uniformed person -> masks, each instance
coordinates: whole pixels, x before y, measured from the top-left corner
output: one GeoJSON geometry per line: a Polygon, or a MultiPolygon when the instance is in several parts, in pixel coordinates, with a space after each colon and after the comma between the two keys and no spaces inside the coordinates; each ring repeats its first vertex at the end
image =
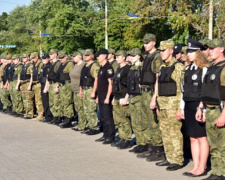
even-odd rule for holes
{"type": "Polygon", "coordinates": [[[34,65],[33,67],[32,82],[32,89],[34,93],[35,106],[36,106],[38,116],[32,120],[36,120],[39,121],[43,120],[43,116],[44,110],[42,102],[41,93],[41,85],[39,81],[38,82],[38,78],[41,72],[41,68],[43,67],[43,63],[42,62],[39,58],[39,56],[37,52],[33,52],[32,54],[31,52],[30,58],[34,65]]]}
{"type": "Polygon", "coordinates": [[[50,60],[52,63],[52,65],[49,70],[48,78],[49,88],[49,104],[50,110],[53,115],[53,120],[48,122],[48,123],[57,125],[61,123],[62,121],[61,119],[62,115],[62,111],[60,105],[60,98],[59,93],[57,93],[56,94],[55,89],[59,84],[56,79],[56,75],[61,64],[60,60],[58,60],[58,50],[56,49],[51,49],[49,53],[50,59],[50,60]]]}
{"type": "Polygon", "coordinates": [[[7,113],[11,113],[12,107],[11,108],[12,104],[12,103],[10,99],[9,87],[10,69],[11,67],[13,62],[11,58],[12,58],[12,55],[10,54],[9,53],[6,57],[6,66],[4,68],[2,78],[2,85],[3,89],[2,87],[1,99],[3,106],[3,112],[7,113]]]}
{"type": "Polygon", "coordinates": [[[225,144],[224,140],[225,136],[225,110],[224,106],[225,98],[225,58],[224,54],[225,44],[224,40],[220,39],[213,39],[209,46],[210,50],[210,58],[213,59],[213,63],[209,67],[205,76],[203,80],[202,91],[202,100],[203,104],[200,104],[196,115],[197,120],[201,122],[206,122],[206,128],[207,136],[209,143],[210,147],[211,163],[212,174],[204,180],[221,179],[225,179],[225,156],[224,158],[225,150],[225,144]]]}
{"type": "Polygon", "coordinates": [[[182,54],[182,49],[184,45],[182,44],[177,44],[174,46],[174,50],[173,55],[177,61],[183,63],[182,58],[181,60],[182,54]]]}
{"type": "Polygon", "coordinates": [[[50,110],[49,105],[49,82],[47,80],[50,69],[52,65],[50,62],[50,56],[46,53],[45,52],[41,58],[42,58],[43,68],[42,66],[41,71],[38,81],[39,79],[39,81],[41,85],[41,92],[42,102],[44,110],[44,122],[49,122],[53,120],[53,116],[50,110]]]}
{"type": "Polygon", "coordinates": [[[156,112],[156,105],[155,101],[156,97],[155,89],[156,81],[156,75],[159,71],[160,65],[162,64],[162,60],[159,53],[155,47],[156,43],[156,36],[153,34],[146,34],[143,39],[144,46],[145,50],[149,52],[143,62],[143,66],[141,76],[140,83],[142,95],[142,103],[144,110],[143,120],[142,135],[143,140],[142,141],[142,146],[134,152],[140,153],[148,150],[150,151],[136,157],[147,157],[147,161],[152,161],[161,160],[163,156],[163,148],[161,130],[160,130],[156,112]]]}
{"type": "Polygon", "coordinates": [[[0,110],[3,110],[3,105],[1,99],[2,92],[3,86],[2,81],[2,77],[4,70],[4,69],[6,65],[5,55],[3,54],[1,55],[1,59],[0,74],[0,110]]]}
{"type": "Polygon", "coordinates": [[[103,145],[104,144],[110,144],[115,141],[114,140],[116,132],[113,118],[112,109],[112,79],[114,75],[114,72],[112,67],[107,60],[108,51],[105,49],[100,49],[96,54],[100,67],[98,75],[97,88],[97,101],[99,105],[100,115],[100,120],[102,124],[103,128],[103,137],[99,139],[104,139],[103,145]]]}
{"type": "Polygon", "coordinates": [[[116,57],[116,60],[119,65],[119,67],[115,73],[114,77],[113,78],[113,85],[112,93],[114,97],[113,98],[113,112],[114,124],[116,124],[118,129],[120,140],[117,142],[112,144],[112,146],[116,146],[119,149],[126,149],[131,147],[130,140],[131,142],[132,136],[132,132],[130,120],[129,111],[128,99],[129,95],[127,93],[127,77],[129,72],[130,66],[126,64],[126,52],[123,50],[119,50],[115,53],[116,57]]]}
{"type": "Polygon", "coordinates": [[[22,117],[23,115],[23,107],[22,96],[21,91],[19,91],[18,83],[20,79],[20,74],[22,70],[22,66],[23,66],[21,62],[20,61],[19,56],[15,54],[15,55],[12,56],[14,66],[11,68],[10,73],[10,94],[12,102],[12,108],[14,115],[18,117],[22,117]]]}
{"type": "Polygon", "coordinates": [[[183,64],[179,63],[172,55],[173,54],[174,42],[171,40],[167,40],[165,41],[161,41],[159,48],[162,60],[163,60],[163,64],[158,75],[158,95],[157,99],[159,104],[160,111],[158,116],[161,130],[162,134],[163,143],[165,151],[166,159],[156,164],[156,165],[161,166],[168,166],[165,170],[172,171],[182,168],[184,159],[183,154],[183,137],[181,132],[181,128],[182,124],[179,120],[181,119],[180,116],[181,83],[181,78],[184,68],[183,64]]]}
{"type": "Polygon", "coordinates": [[[111,48],[109,48],[108,51],[109,52],[108,57],[107,56],[108,61],[113,68],[114,72],[116,72],[118,67],[119,67],[119,65],[115,59],[115,50],[111,48]]]}
{"type": "Polygon", "coordinates": [[[24,108],[25,113],[24,116],[25,119],[30,119],[34,117],[34,105],[33,101],[34,97],[34,94],[32,90],[32,86],[33,76],[32,77],[33,71],[33,64],[30,60],[29,58],[29,54],[25,54],[22,54],[21,59],[22,57],[23,66],[20,75],[20,79],[18,83],[18,88],[19,86],[22,93],[22,97],[24,108]]]}
{"type": "Polygon", "coordinates": [[[61,63],[57,73],[57,82],[59,82],[58,86],[56,86],[55,91],[56,92],[58,92],[60,96],[60,103],[62,114],[61,118],[62,117],[64,118],[62,123],[61,123],[58,125],[62,128],[67,128],[72,126],[72,118],[74,117],[73,102],[73,95],[71,86],[71,82],[69,74],[73,69],[74,65],[73,62],[69,61],[68,58],[67,52],[64,50],[62,50],[58,52],[58,58],[60,59],[61,63]]]}
{"type": "Polygon", "coordinates": [[[83,106],[83,99],[79,96],[80,86],[80,81],[81,71],[85,64],[82,57],[83,57],[82,53],[79,51],[75,51],[72,55],[72,60],[76,63],[73,69],[70,73],[71,85],[73,91],[74,105],[76,111],[78,115],[78,124],[73,128],[72,129],[76,131],[81,131],[85,129],[87,120],[85,118],[83,106]]]}
{"type": "Polygon", "coordinates": [[[209,50],[210,52],[209,44],[210,46],[211,40],[209,39],[203,39],[198,41],[206,47],[206,49],[201,51],[205,54],[205,55],[208,60],[211,61],[213,60],[210,58],[209,50]]]}
{"type": "Polygon", "coordinates": [[[86,121],[87,120],[86,124],[87,130],[80,132],[89,135],[94,135],[98,133],[98,129],[99,129],[97,125],[98,123],[97,110],[97,105],[95,100],[96,96],[97,84],[97,79],[99,68],[99,66],[95,63],[93,59],[94,57],[93,50],[91,49],[86,49],[84,52],[83,56],[84,60],[86,63],[84,67],[82,68],[80,82],[80,89],[79,96],[84,99],[83,100],[83,105],[85,117],[86,121]]]}

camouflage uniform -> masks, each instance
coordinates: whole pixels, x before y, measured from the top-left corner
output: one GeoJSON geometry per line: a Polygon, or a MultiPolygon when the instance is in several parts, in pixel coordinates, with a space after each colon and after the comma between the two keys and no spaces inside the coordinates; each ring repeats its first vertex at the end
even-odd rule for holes
{"type": "MultiPolygon", "coordinates": [[[[20,63],[18,64],[14,67],[14,73],[11,75],[13,75],[12,80],[14,80],[10,82],[10,94],[12,102],[13,107],[13,111],[18,114],[22,114],[23,112],[23,107],[22,96],[21,91],[17,90],[16,88],[19,78],[20,80],[20,75],[22,68],[22,64],[20,63]]],[[[12,59],[16,59],[19,58],[16,54],[12,59]]]]}
{"type": "MultiPolygon", "coordinates": [[[[41,68],[43,67],[43,64],[41,60],[36,61],[38,62],[34,62],[33,76],[32,89],[34,93],[35,103],[35,105],[37,109],[38,117],[37,115],[36,120],[43,120],[43,115],[44,111],[41,95],[41,84],[38,80],[38,78],[41,72],[41,68]]],[[[38,57],[38,53],[37,52],[33,52],[31,55],[31,59],[36,58],[34,57],[38,57]]]]}
{"type": "MultiPolygon", "coordinates": [[[[184,67],[181,63],[177,63],[173,72],[171,77],[176,83],[177,90],[176,95],[177,96],[158,96],[158,101],[160,109],[160,112],[158,116],[160,125],[160,128],[162,132],[162,136],[164,148],[167,160],[171,163],[182,165],[184,160],[183,155],[183,137],[181,132],[181,128],[182,124],[180,121],[176,120],[176,118],[175,114],[177,110],[179,110],[180,105],[181,93],[180,84],[182,73],[184,69],[184,67]]],[[[173,65],[176,61],[176,59],[174,58],[168,62],[163,64],[162,67],[169,67],[173,65]]]]}
{"type": "MultiPolygon", "coordinates": [[[[22,97],[24,108],[25,113],[24,116],[26,118],[33,118],[34,114],[34,106],[33,102],[34,94],[32,90],[28,91],[27,88],[29,87],[30,79],[25,79],[27,80],[21,80],[21,84],[20,88],[22,92],[22,97]]],[[[26,68],[26,75],[31,76],[33,72],[33,63],[31,62],[27,62],[24,66],[23,68],[26,68]]],[[[21,73],[20,80],[22,75],[22,70],[21,73]]]]}
{"type": "MultiPolygon", "coordinates": [[[[83,87],[83,106],[84,110],[85,118],[87,121],[87,127],[93,130],[97,130],[98,129],[97,125],[98,121],[97,112],[97,105],[95,101],[95,99],[91,99],[90,97],[93,89],[93,87],[83,87]]],[[[90,73],[93,78],[97,78],[98,73],[99,69],[99,66],[95,63],[91,66],[90,73]]],[[[90,66],[86,64],[85,66],[87,67],[90,66]]]]}

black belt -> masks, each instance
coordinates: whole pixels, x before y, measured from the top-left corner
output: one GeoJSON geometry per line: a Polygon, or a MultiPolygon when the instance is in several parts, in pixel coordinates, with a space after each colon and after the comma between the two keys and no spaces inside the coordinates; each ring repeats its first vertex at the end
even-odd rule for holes
{"type": "Polygon", "coordinates": [[[93,88],[93,86],[82,86],[82,89],[85,90],[93,88]]]}
{"type": "Polygon", "coordinates": [[[24,81],[26,82],[21,82],[20,85],[22,85],[28,83],[30,81],[24,81]]]}
{"type": "Polygon", "coordinates": [[[146,92],[152,91],[154,89],[150,87],[148,88],[142,88],[141,86],[140,91],[141,93],[146,92]]]}
{"type": "Polygon", "coordinates": [[[33,82],[32,85],[36,85],[40,83],[41,82],[33,82]]]}

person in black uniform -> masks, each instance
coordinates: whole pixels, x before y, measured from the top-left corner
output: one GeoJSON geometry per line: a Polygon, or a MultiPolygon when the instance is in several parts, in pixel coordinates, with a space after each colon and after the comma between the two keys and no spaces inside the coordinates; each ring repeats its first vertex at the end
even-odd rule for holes
{"type": "Polygon", "coordinates": [[[100,115],[100,120],[102,124],[103,128],[103,136],[104,140],[103,144],[110,144],[114,142],[115,134],[116,133],[115,128],[112,111],[112,79],[114,75],[114,72],[112,67],[107,60],[108,51],[105,49],[100,49],[97,53],[96,55],[100,65],[101,66],[98,74],[97,87],[97,102],[99,103],[100,115]]]}
{"type": "Polygon", "coordinates": [[[49,122],[53,120],[53,116],[50,110],[49,103],[49,92],[48,94],[49,88],[49,82],[47,81],[47,77],[49,72],[52,65],[49,61],[50,61],[50,56],[46,53],[44,53],[42,57],[42,61],[44,65],[41,69],[41,72],[39,77],[39,81],[41,84],[41,93],[42,101],[44,109],[44,118],[43,122],[49,122]]]}
{"type": "Polygon", "coordinates": [[[210,64],[207,59],[201,50],[207,49],[202,44],[195,40],[189,39],[188,41],[187,54],[191,63],[191,64],[186,67],[184,78],[184,84],[183,101],[185,102],[180,105],[184,104],[184,108],[182,106],[181,109],[185,109],[181,116],[184,120],[185,117],[186,133],[190,137],[192,157],[194,165],[194,167],[189,171],[182,174],[186,176],[196,177],[206,175],[205,169],[208,156],[209,152],[209,148],[208,141],[206,136],[206,132],[205,123],[198,122],[195,117],[196,112],[198,107],[201,100],[202,78],[203,74],[207,71],[206,67],[210,64]]]}

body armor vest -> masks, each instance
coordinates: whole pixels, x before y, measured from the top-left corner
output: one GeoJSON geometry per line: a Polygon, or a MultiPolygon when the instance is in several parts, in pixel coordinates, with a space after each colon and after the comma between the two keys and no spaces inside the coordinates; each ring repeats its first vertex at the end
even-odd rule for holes
{"type": "Polygon", "coordinates": [[[23,67],[21,66],[24,66],[22,64],[18,64],[14,69],[15,69],[14,72],[13,77],[13,81],[18,79],[18,75],[17,71],[16,71],[19,66],[23,67]]]}
{"type": "Polygon", "coordinates": [[[48,80],[51,81],[56,82],[56,74],[58,74],[54,72],[54,69],[57,63],[60,63],[60,61],[55,61],[57,62],[53,63],[52,67],[51,65],[50,67],[48,75],[48,80]]]}
{"type": "Polygon", "coordinates": [[[39,81],[41,84],[45,84],[46,82],[47,76],[50,69],[50,63],[49,63],[45,65],[44,65],[41,70],[40,76],[39,77],[39,81]]]}
{"type": "Polygon", "coordinates": [[[129,95],[135,95],[133,96],[140,95],[141,95],[140,86],[139,86],[141,75],[141,67],[137,67],[139,68],[135,70],[130,70],[128,74],[128,85],[127,90],[129,95]]]}
{"type": "Polygon", "coordinates": [[[157,51],[150,57],[147,56],[144,61],[142,71],[140,83],[142,85],[154,85],[156,81],[156,75],[152,70],[152,61],[153,61],[155,57],[158,52],[157,51]]]}
{"type": "Polygon", "coordinates": [[[23,66],[21,72],[20,80],[30,80],[31,76],[30,74],[26,74],[27,72],[28,67],[34,64],[31,63],[27,65],[25,65],[23,66]]]}
{"type": "Polygon", "coordinates": [[[37,81],[38,79],[38,69],[41,63],[40,61],[39,63],[36,67],[34,64],[33,69],[33,81],[37,81]]]}
{"type": "Polygon", "coordinates": [[[183,100],[186,101],[200,101],[201,99],[202,81],[202,69],[198,68],[197,70],[190,70],[190,65],[189,67],[186,71],[185,69],[184,82],[184,87],[183,100]]]}
{"type": "Polygon", "coordinates": [[[85,64],[83,68],[82,68],[80,81],[80,85],[83,86],[93,86],[94,84],[95,79],[92,77],[90,72],[91,68],[94,63],[94,61],[92,64],[87,67],[86,66],[85,64]]]}
{"type": "Polygon", "coordinates": [[[63,71],[69,62],[68,60],[64,65],[62,63],[60,66],[57,73],[58,77],[58,81],[56,82],[59,82],[63,84],[64,84],[66,80],[70,80],[70,78],[69,73],[63,73],[63,71]]]}
{"type": "Polygon", "coordinates": [[[175,64],[178,62],[175,62],[172,66],[168,67],[162,67],[159,73],[158,86],[158,92],[159,96],[176,96],[177,88],[176,83],[171,77],[173,72],[175,68],[175,64]]]}
{"type": "Polygon", "coordinates": [[[13,80],[15,69],[15,65],[14,64],[10,66],[9,73],[9,78],[8,76],[9,81],[13,81],[14,79],[13,80]]]}
{"type": "Polygon", "coordinates": [[[221,101],[225,101],[225,86],[221,86],[220,79],[221,71],[225,68],[225,64],[221,66],[217,66],[220,64],[224,63],[225,61],[222,61],[216,65],[212,66],[209,67],[207,72],[204,78],[202,86],[202,101],[209,104],[220,105],[221,101]]]}

